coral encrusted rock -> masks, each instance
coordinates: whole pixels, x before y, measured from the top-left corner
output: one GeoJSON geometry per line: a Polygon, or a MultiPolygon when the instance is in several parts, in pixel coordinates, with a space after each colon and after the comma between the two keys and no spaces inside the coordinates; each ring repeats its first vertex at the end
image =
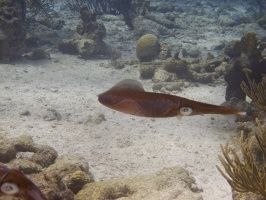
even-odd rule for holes
{"type": "Polygon", "coordinates": [[[172,168],[165,168],[157,172],[150,175],[140,176],[129,178],[121,179],[117,179],[108,181],[89,183],[84,186],[78,193],[75,197],[75,200],[81,200],[110,199],[137,200],[141,199],[150,200],[158,199],[187,200],[198,200],[203,198],[200,193],[201,189],[193,187],[194,183],[194,180],[189,174],[186,170],[180,167],[174,167],[172,168]]]}
{"type": "Polygon", "coordinates": [[[106,34],[106,30],[104,25],[96,20],[96,12],[92,10],[90,10],[85,6],[81,6],[80,11],[81,19],[82,19],[77,26],[76,31],[77,32],[72,39],[67,39],[63,40],[59,43],[58,48],[61,52],[69,54],[75,54],[79,55],[79,57],[84,59],[88,59],[95,55],[109,55],[108,52],[110,48],[103,40],[103,39],[106,34]]]}
{"type": "MultiPolygon", "coordinates": [[[[62,155],[57,158],[57,152],[52,147],[45,145],[35,144],[30,136],[24,135],[14,138],[6,138],[6,132],[0,129],[0,165],[3,165],[9,168],[18,170],[26,175],[43,193],[48,200],[74,200],[74,194],[78,193],[85,184],[95,181],[89,170],[89,166],[87,161],[83,157],[67,155],[62,155]]],[[[4,195],[0,191],[0,199],[8,200],[14,199],[21,200],[23,199],[4,195]]]]}

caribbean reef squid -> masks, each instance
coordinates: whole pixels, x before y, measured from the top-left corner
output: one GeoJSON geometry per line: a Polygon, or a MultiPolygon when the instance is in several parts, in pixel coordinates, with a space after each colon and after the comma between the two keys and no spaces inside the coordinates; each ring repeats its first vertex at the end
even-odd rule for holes
{"type": "Polygon", "coordinates": [[[189,99],[167,94],[160,93],[146,92],[142,86],[138,81],[130,79],[126,79],[121,81],[111,88],[102,94],[98,95],[98,99],[100,103],[114,110],[133,115],[145,117],[160,118],[166,117],[181,116],[187,116],[207,114],[234,114],[245,115],[246,112],[241,111],[227,107],[209,104],[191,100],[189,99]]]}
{"type": "Polygon", "coordinates": [[[47,200],[47,199],[34,183],[21,172],[15,169],[10,169],[1,164],[0,165],[0,197],[4,195],[9,196],[19,197],[19,198],[27,200],[47,200]]]}

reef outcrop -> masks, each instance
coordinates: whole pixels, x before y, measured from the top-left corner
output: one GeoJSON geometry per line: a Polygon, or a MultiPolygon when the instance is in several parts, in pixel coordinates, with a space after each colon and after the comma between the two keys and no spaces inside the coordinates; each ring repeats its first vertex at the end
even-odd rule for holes
{"type": "Polygon", "coordinates": [[[186,170],[180,167],[175,167],[171,168],[165,168],[159,171],[149,175],[133,177],[132,178],[118,179],[107,181],[90,183],[86,184],[82,190],[75,196],[75,200],[81,200],[88,199],[86,200],[105,199],[117,199],[132,200],[147,199],[145,200],[163,199],[190,200],[201,199],[202,197],[200,193],[203,190],[196,187],[195,181],[188,173],[186,170]]]}
{"type": "Polygon", "coordinates": [[[102,40],[103,38],[106,34],[106,30],[104,25],[96,20],[96,12],[92,10],[89,10],[86,6],[82,6],[80,9],[81,21],[77,26],[76,31],[77,32],[73,38],[71,39],[66,39],[60,42],[58,47],[61,52],[71,54],[76,54],[80,56],[80,58],[87,59],[91,58],[92,56],[100,54],[104,55],[108,55],[108,50],[110,47],[102,40]]]}
{"type": "MultiPolygon", "coordinates": [[[[94,180],[91,174],[90,176],[88,163],[82,157],[67,155],[58,156],[57,152],[52,147],[45,145],[41,145],[34,143],[31,137],[24,135],[16,138],[6,139],[4,138],[5,132],[0,129],[0,163],[5,164],[9,168],[13,168],[22,172],[30,178],[49,200],[74,200],[74,195],[82,188],[84,184],[94,181],[94,180]]],[[[5,199],[5,195],[0,198],[5,199]]]]}
{"type": "Polygon", "coordinates": [[[230,63],[227,67],[226,74],[225,72],[224,78],[227,83],[227,86],[225,99],[228,100],[233,97],[239,98],[241,100],[245,100],[246,96],[245,92],[242,90],[240,85],[243,81],[247,83],[247,79],[244,74],[243,69],[248,69],[251,71],[250,78],[255,80],[256,84],[257,83],[261,82],[262,78],[262,74],[266,74],[266,58],[265,54],[266,44],[265,42],[261,42],[257,37],[255,33],[249,32],[239,40],[232,43],[225,48],[227,53],[232,59],[230,63]]]}
{"type": "MultiPolygon", "coordinates": [[[[42,145],[34,143],[31,137],[24,135],[14,138],[6,138],[7,133],[0,129],[0,163],[11,169],[15,169],[24,173],[43,193],[49,200],[76,200],[115,199],[123,197],[123,199],[136,199],[144,198],[148,200],[157,199],[166,199],[187,200],[202,199],[201,195],[202,189],[195,184],[195,179],[189,175],[188,171],[180,167],[165,168],[157,172],[147,175],[137,176],[129,178],[124,178],[98,182],[94,182],[94,178],[90,172],[88,162],[82,157],[78,156],[64,155],[58,156],[57,152],[51,147],[46,145],[42,145]]],[[[8,196],[3,196],[0,192],[0,199],[4,199],[8,196]]],[[[15,198],[19,200],[20,198],[15,198]]]]}
{"type": "Polygon", "coordinates": [[[17,57],[24,53],[25,49],[24,41],[26,36],[25,17],[25,1],[17,0],[8,0],[4,1],[1,1],[0,4],[0,60],[5,61],[3,62],[8,62],[12,59],[17,57]]]}

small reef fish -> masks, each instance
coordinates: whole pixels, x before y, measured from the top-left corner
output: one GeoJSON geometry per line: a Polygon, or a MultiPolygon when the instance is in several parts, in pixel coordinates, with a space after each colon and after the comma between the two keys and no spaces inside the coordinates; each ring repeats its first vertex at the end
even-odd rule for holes
{"type": "Polygon", "coordinates": [[[12,196],[20,198],[27,200],[47,200],[47,199],[34,183],[21,172],[17,170],[13,169],[10,169],[1,164],[0,165],[0,196],[6,195],[8,196],[12,196]]]}
{"type": "Polygon", "coordinates": [[[191,100],[177,96],[167,94],[148,92],[146,92],[142,86],[138,81],[130,79],[126,79],[121,81],[111,88],[102,94],[98,95],[98,101],[102,104],[112,109],[125,113],[138,116],[144,117],[161,118],[165,117],[182,116],[187,116],[207,114],[235,114],[244,115],[247,113],[242,111],[222,106],[215,105],[199,102],[191,100]]]}

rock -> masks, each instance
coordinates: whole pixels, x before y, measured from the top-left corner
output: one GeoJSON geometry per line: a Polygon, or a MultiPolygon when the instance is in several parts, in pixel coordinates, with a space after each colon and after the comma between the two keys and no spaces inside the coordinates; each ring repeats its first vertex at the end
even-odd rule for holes
{"type": "Polygon", "coordinates": [[[229,98],[235,97],[240,98],[238,99],[245,100],[246,99],[246,95],[240,86],[241,83],[245,78],[243,71],[242,71],[244,67],[249,68],[249,64],[247,60],[243,57],[239,59],[236,59],[233,64],[229,65],[228,66],[225,73],[224,78],[227,83],[225,98],[227,101],[231,99],[229,98]]]}
{"type": "Polygon", "coordinates": [[[74,200],[74,194],[72,190],[76,192],[80,189],[85,182],[90,182],[94,181],[93,177],[89,172],[89,168],[88,163],[83,157],[67,155],[62,155],[56,159],[54,164],[50,165],[49,167],[44,170],[43,174],[39,174],[38,176],[32,176],[33,180],[39,185],[41,185],[41,188],[48,198],[54,200],[74,200]],[[67,187],[70,186],[70,188],[67,187]]]}
{"type": "Polygon", "coordinates": [[[87,7],[83,5],[83,6],[80,7],[80,13],[82,21],[79,23],[76,29],[76,30],[78,34],[82,35],[86,34],[86,37],[93,40],[97,41],[98,40],[102,40],[103,38],[106,34],[106,30],[104,25],[96,20],[96,14],[95,10],[89,10],[88,7],[87,7]]]}
{"type": "Polygon", "coordinates": [[[137,200],[141,199],[150,200],[158,199],[187,200],[199,200],[203,198],[199,193],[195,193],[191,190],[194,179],[190,177],[188,172],[182,168],[178,167],[171,168],[165,168],[157,172],[150,175],[133,177],[132,178],[118,179],[108,181],[89,183],[84,186],[78,193],[75,197],[75,200],[81,200],[110,199],[137,200]]]}
{"type": "Polygon", "coordinates": [[[222,63],[223,59],[222,57],[217,57],[215,58],[214,58],[205,62],[202,66],[203,72],[214,72],[216,67],[217,67],[222,63]]]}
{"type": "Polygon", "coordinates": [[[213,50],[217,50],[221,51],[223,48],[224,50],[225,44],[223,41],[221,41],[217,44],[215,44],[210,48],[213,50]]]}
{"type": "MultiPolygon", "coordinates": [[[[234,48],[239,50],[243,54],[246,56],[251,65],[259,65],[258,64],[258,62],[262,60],[262,56],[261,53],[263,49],[264,48],[257,48],[260,47],[261,43],[254,32],[249,32],[243,37],[242,37],[240,41],[236,41],[234,47],[234,48]]],[[[254,66],[252,67],[255,68],[254,66]]]]}
{"type": "Polygon", "coordinates": [[[191,187],[190,188],[192,192],[203,192],[203,189],[198,187],[195,183],[192,183],[191,187]]]}
{"type": "Polygon", "coordinates": [[[169,58],[163,62],[163,66],[164,64],[163,68],[167,71],[171,73],[176,73],[176,68],[177,64],[176,60],[172,58],[169,58]]]}
{"type": "Polygon", "coordinates": [[[45,51],[46,50],[40,49],[34,49],[32,52],[25,54],[24,53],[24,57],[30,60],[34,60],[47,59],[51,59],[50,54],[45,51]]]}
{"type": "Polygon", "coordinates": [[[82,19],[79,23],[76,29],[76,33],[72,39],[64,40],[63,40],[59,43],[58,48],[61,52],[71,54],[77,55],[78,54],[80,58],[87,59],[91,58],[94,55],[109,55],[108,49],[109,51],[110,49],[107,44],[103,41],[103,39],[106,34],[106,30],[104,25],[96,20],[96,13],[94,10],[90,10],[85,6],[81,6],[80,11],[81,19],[82,19]]]}
{"type": "Polygon", "coordinates": [[[97,45],[95,40],[89,39],[87,39],[83,38],[85,39],[81,39],[75,42],[78,42],[76,43],[78,52],[79,52],[80,58],[90,58],[94,53],[95,55],[96,49],[96,45],[97,45]]]}
{"type": "Polygon", "coordinates": [[[0,60],[2,60],[8,62],[13,58],[20,56],[24,53],[25,49],[24,39],[26,38],[26,28],[25,23],[26,25],[25,18],[26,8],[25,3],[24,1],[16,0],[6,0],[0,2],[0,60]]]}
{"type": "Polygon", "coordinates": [[[154,75],[154,73],[156,69],[161,67],[162,65],[162,63],[160,62],[143,62],[141,63],[140,64],[140,77],[144,79],[148,79],[153,77],[154,75]]]}
{"type": "Polygon", "coordinates": [[[29,116],[30,114],[29,110],[24,110],[22,111],[18,114],[25,116],[29,116]]]}
{"type": "Polygon", "coordinates": [[[229,65],[225,62],[223,62],[217,67],[216,67],[214,71],[219,75],[222,76],[220,75],[225,75],[226,69],[227,69],[229,65]]]}
{"type": "Polygon", "coordinates": [[[165,13],[168,12],[172,12],[175,8],[175,6],[170,3],[164,2],[159,2],[157,5],[156,11],[159,12],[165,13]]]}
{"type": "Polygon", "coordinates": [[[162,82],[156,82],[158,83],[154,83],[152,86],[152,90],[154,91],[158,91],[160,90],[164,87],[164,83],[162,82]]]}
{"type": "Polygon", "coordinates": [[[224,54],[230,56],[232,58],[237,57],[241,55],[241,50],[236,48],[235,49],[235,45],[236,41],[229,41],[231,42],[227,42],[225,45],[224,52],[224,54]]]}
{"type": "Polygon", "coordinates": [[[36,151],[31,158],[31,162],[32,161],[39,164],[43,167],[47,167],[51,165],[55,162],[55,160],[57,157],[58,156],[56,151],[51,147],[46,145],[38,145],[40,146],[35,148],[37,149],[36,151]]]}
{"type": "Polygon", "coordinates": [[[263,200],[266,198],[261,195],[250,192],[242,193],[234,191],[233,192],[233,196],[232,194],[233,200],[263,200]]]}
{"type": "Polygon", "coordinates": [[[171,80],[172,76],[172,74],[168,73],[168,72],[161,68],[157,68],[159,69],[156,69],[154,75],[152,79],[153,82],[167,82],[171,80]]]}
{"type": "MultiPolygon", "coordinates": [[[[40,189],[49,200],[74,200],[74,194],[71,190],[72,190],[76,193],[81,189],[84,184],[94,181],[93,176],[89,173],[89,169],[87,161],[81,157],[65,155],[61,156],[55,160],[57,154],[55,150],[48,146],[40,145],[36,144],[32,141],[31,137],[23,135],[17,138],[5,139],[5,134],[0,128],[0,135],[2,136],[0,144],[0,162],[5,162],[9,168],[14,168],[26,174],[29,179],[40,189]],[[72,189],[68,189],[68,187],[72,189]]],[[[10,197],[0,195],[0,199],[6,200],[10,197]]],[[[16,199],[12,197],[11,199],[16,199]]]]}
{"type": "Polygon", "coordinates": [[[159,52],[159,41],[157,37],[155,35],[151,34],[147,34],[143,36],[137,41],[136,49],[137,59],[138,57],[141,62],[146,61],[144,62],[150,61],[157,56],[158,56],[159,52]]]}
{"type": "Polygon", "coordinates": [[[14,168],[18,170],[24,172],[22,173],[29,174],[38,173],[42,172],[42,170],[43,168],[38,164],[29,160],[25,159],[17,159],[19,158],[12,160],[9,164],[8,162],[8,167],[10,168],[14,168]]]}
{"type": "Polygon", "coordinates": [[[186,78],[190,77],[190,73],[189,69],[190,67],[188,63],[184,60],[177,60],[170,58],[164,61],[164,69],[169,72],[171,73],[175,73],[179,78],[186,78]]]}
{"type": "Polygon", "coordinates": [[[184,58],[189,57],[196,58],[200,56],[200,54],[201,54],[199,50],[195,48],[190,48],[184,49],[183,47],[182,52],[183,57],[186,57],[184,58]]]}
{"type": "Polygon", "coordinates": [[[48,113],[44,114],[43,119],[46,121],[50,121],[57,120],[57,121],[61,120],[62,117],[61,116],[55,109],[49,108],[48,107],[47,112],[48,113]]]}
{"type": "MultiPolygon", "coordinates": [[[[134,33],[135,37],[139,38],[140,37],[146,34],[161,35],[161,33],[164,33],[165,38],[168,34],[168,36],[173,36],[173,32],[172,29],[169,29],[162,25],[152,20],[155,20],[153,19],[149,19],[141,17],[143,16],[139,16],[134,19],[134,33]]],[[[167,21],[169,21],[168,19],[167,21]]]]}
{"type": "Polygon", "coordinates": [[[175,20],[178,16],[178,14],[173,12],[169,12],[165,13],[166,20],[167,19],[170,21],[174,22],[175,20]]]}
{"type": "Polygon", "coordinates": [[[8,136],[8,133],[2,129],[0,127],[0,144],[2,141],[2,139],[3,141],[6,136],[7,134],[8,136]]]}
{"type": "Polygon", "coordinates": [[[174,82],[158,82],[153,84],[152,88],[154,91],[158,91],[165,92],[166,89],[166,91],[170,91],[173,92],[171,91],[183,90],[181,89],[187,87],[191,84],[188,82],[181,81],[178,81],[174,82]]]}
{"type": "MultiPolygon", "coordinates": [[[[255,135],[254,131],[256,126],[254,123],[255,122],[246,121],[245,122],[241,122],[237,123],[237,132],[239,132],[243,131],[243,133],[245,137],[249,137],[250,135],[248,134],[255,135]]],[[[235,99],[236,98],[232,98],[228,101],[227,101],[222,105],[229,106],[233,107],[234,106],[231,102],[233,101],[231,99],[235,99]]]]}
{"type": "Polygon", "coordinates": [[[89,115],[85,121],[82,123],[88,124],[86,123],[95,124],[99,124],[105,121],[106,121],[106,119],[104,115],[104,114],[99,113],[101,114],[96,114],[92,116],[93,115],[89,115]]]}
{"type": "Polygon", "coordinates": [[[164,84],[164,88],[168,91],[175,91],[182,90],[182,89],[185,85],[185,83],[180,81],[181,82],[168,82],[164,84]]]}
{"type": "Polygon", "coordinates": [[[160,43],[160,51],[159,55],[160,59],[164,60],[170,57],[171,57],[171,49],[169,44],[165,42],[161,42],[163,43],[160,43]]]}
{"type": "MultiPolygon", "coordinates": [[[[175,23],[171,21],[164,17],[155,15],[154,14],[150,14],[146,16],[146,18],[151,20],[169,29],[173,29],[175,27],[175,23]]],[[[178,28],[177,26],[176,28],[178,28]]]]}
{"type": "Polygon", "coordinates": [[[119,15],[104,14],[100,16],[100,19],[103,21],[112,21],[110,22],[116,21],[120,21],[124,19],[119,15]]]}
{"type": "Polygon", "coordinates": [[[59,51],[62,51],[60,52],[73,55],[77,55],[79,54],[77,42],[75,39],[67,40],[68,39],[63,39],[60,43],[59,41],[58,47],[59,51]]]}
{"type": "MultiPolygon", "coordinates": [[[[265,46],[264,50],[261,52],[261,54],[263,58],[263,60],[266,60],[266,47],[265,46]]],[[[266,44],[266,42],[262,43],[266,46],[266,44]]]]}
{"type": "Polygon", "coordinates": [[[211,60],[215,58],[215,57],[212,53],[208,52],[206,58],[206,60],[211,60]]]}
{"type": "Polygon", "coordinates": [[[236,41],[233,48],[241,52],[241,56],[238,57],[233,60],[233,64],[227,68],[224,78],[227,83],[226,96],[226,100],[228,100],[232,97],[236,97],[242,100],[245,100],[246,96],[242,89],[240,85],[241,82],[244,81],[249,85],[245,76],[242,70],[246,68],[251,72],[249,75],[251,79],[258,83],[262,81],[262,77],[261,74],[266,74],[266,68],[263,66],[266,66],[266,59],[263,58],[263,52],[266,46],[263,42],[259,41],[255,33],[253,32],[249,32],[244,36],[242,37],[240,41],[236,41]]]}
{"type": "Polygon", "coordinates": [[[12,160],[13,159],[17,158],[16,157],[17,152],[16,149],[11,143],[4,140],[0,142],[0,162],[6,163],[12,160]]]}
{"type": "Polygon", "coordinates": [[[90,179],[92,178],[86,173],[82,171],[77,171],[64,177],[62,181],[67,187],[69,189],[75,194],[76,194],[82,189],[84,185],[88,183],[92,182],[94,181],[90,179]]]}
{"type": "Polygon", "coordinates": [[[179,56],[180,52],[178,51],[176,51],[173,56],[174,59],[179,60],[179,56]]]}
{"type": "Polygon", "coordinates": [[[266,29],[266,15],[264,15],[264,16],[257,20],[257,23],[262,27],[265,29],[266,29]]]}
{"type": "Polygon", "coordinates": [[[34,143],[31,137],[26,135],[21,135],[21,136],[14,138],[10,139],[10,143],[15,147],[17,152],[36,152],[35,144],[34,143]]]}
{"type": "Polygon", "coordinates": [[[112,62],[112,64],[115,68],[116,69],[123,69],[125,66],[125,60],[124,60],[120,58],[117,59],[112,62]]]}
{"type": "Polygon", "coordinates": [[[70,189],[66,188],[66,187],[62,181],[62,177],[61,177],[55,172],[51,174],[44,171],[45,172],[41,173],[29,175],[29,178],[33,181],[49,200],[74,200],[74,194],[70,189]]]}
{"type": "Polygon", "coordinates": [[[219,25],[231,27],[236,25],[236,22],[232,19],[225,15],[223,15],[219,17],[217,21],[217,22],[219,25]]]}
{"type": "Polygon", "coordinates": [[[193,71],[191,75],[192,75],[191,78],[193,81],[201,83],[206,83],[204,84],[208,83],[211,83],[213,80],[212,76],[213,77],[212,73],[198,73],[193,71]]]}
{"type": "Polygon", "coordinates": [[[88,163],[83,157],[77,156],[65,155],[61,155],[63,156],[59,156],[56,160],[55,163],[49,166],[46,171],[47,173],[51,173],[55,172],[61,176],[59,177],[64,177],[68,174],[74,173],[74,172],[78,171],[82,171],[86,173],[89,173],[89,168],[88,163]]]}
{"type": "Polygon", "coordinates": [[[75,55],[79,55],[80,58],[87,59],[91,58],[92,56],[101,54],[104,55],[108,55],[108,51],[109,49],[104,41],[100,40],[95,40],[88,38],[85,37],[85,36],[82,38],[78,36],[75,37],[75,38],[68,40],[63,40],[59,43],[58,48],[61,52],[75,55]]]}

